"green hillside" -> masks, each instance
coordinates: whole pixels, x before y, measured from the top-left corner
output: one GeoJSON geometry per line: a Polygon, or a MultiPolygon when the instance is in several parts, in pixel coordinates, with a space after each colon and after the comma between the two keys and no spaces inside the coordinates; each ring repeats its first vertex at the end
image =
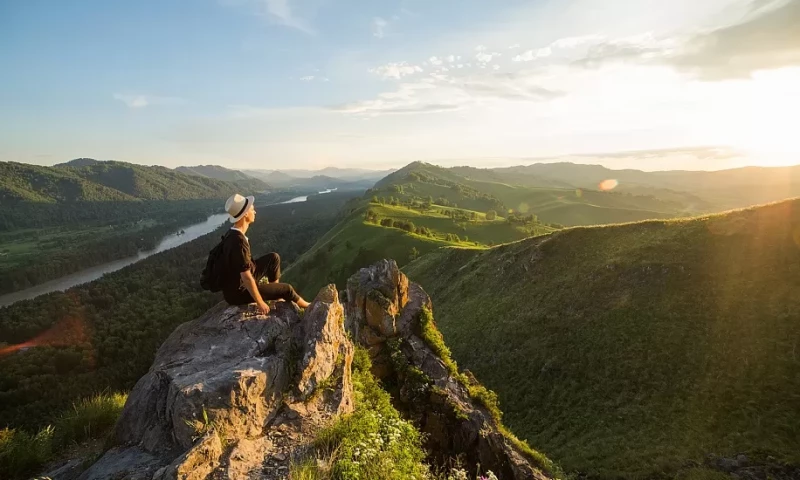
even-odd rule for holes
{"type": "Polygon", "coordinates": [[[273,188],[261,180],[237,170],[232,170],[224,167],[213,165],[198,165],[200,166],[181,167],[177,167],[175,171],[189,175],[211,178],[231,182],[236,182],[240,187],[252,192],[262,192],[273,188]]]}
{"type": "Polygon", "coordinates": [[[678,200],[697,212],[710,212],[781,200],[800,195],[800,166],[778,167],[748,167],[716,171],[666,171],[648,172],[630,169],[614,170],[598,165],[586,165],[562,162],[558,163],[544,163],[488,170],[463,167],[454,170],[463,175],[478,178],[490,177],[498,181],[537,187],[545,185],[567,185],[577,188],[596,189],[599,183],[609,179],[615,179],[619,183],[615,190],[635,194],[651,195],[658,198],[678,200]]]}
{"type": "Polygon", "coordinates": [[[457,246],[476,249],[552,232],[553,228],[539,224],[521,220],[515,223],[499,217],[488,221],[484,213],[464,209],[410,201],[403,204],[394,199],[394,204],[382,203],[360,199],[350,204],[348,214],[307,252],[303,255],[296,265],[286,272],[286,278],[306,290],[314,291],[331,282],[343,287],[346,280],[352,272],[363,266],[384,258],[393,258],[402,266],[417,257],[443,246],[457,246]]]}
{"type": "Polygon", "coordinates": [[[489,249],[439,249],[408,265],[404,270],[433,296],[439,326],[456,359],[499,395],[508,426],[568,470],[600,478],[661,478],[704,473],[700,466],[707,455],[732,456],[743,452],[751,459],[800,463],[800,321],[800,199],[707,217],[599,227],[574,228],[489,249]]]}
{"type": "Polygon", "coordinates": [[[415,162],[379,181],[370,193],[379,196],[392,196],[402,199],[413,197],[430,198],[435,204],[452,205],[479,211],[496,210],[501,217],[510,212],[519,215],[534,215],[543,223],[573,226],[628,222],[648,219],[669,218],[684,216],[696,211],[696,205],[685,202],[680,197],[658,198],[651,195],[634,195],[630,193],[610,192],[569,186],[563,182],[525,182],[525,177],[502,176],[491,171],[462,167],[447,169],[419,162],[415,162]]]}
{"type": "Polygon", "coordinates": [[[177,200],[225,198],[235,191],[254,192],[261,189],[263,183],[253,179],[247,180],[242,183],[188,175],[159,166],[145,166],[113,161],[82,161],[76,163],[72,162],[54,167],[38,166],[12,162],[0,162],[0,200],[5,204],[20,202],[50,202],[161,200],[177,200]]]}

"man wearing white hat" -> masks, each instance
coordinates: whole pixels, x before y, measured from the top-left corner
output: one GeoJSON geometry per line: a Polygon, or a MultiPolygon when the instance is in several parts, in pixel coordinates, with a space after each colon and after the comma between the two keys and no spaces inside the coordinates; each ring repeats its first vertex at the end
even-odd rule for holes
{"type": "Polygon", "coordinates": [[[279,300],[292,301],[302,308],[308,307],[308,302],[298,295],[290,284],[279,283],[280,273],[280,257],[276,252],[269,253],[253,261],[251,257],[249,241],[246,235],[249,225],[255,221],[254,196],[244,197],[235,193],[226,201],[225,208],[230,217],[229,219],[234,225],[224,239],[221,256],[222,266],[220,270],[223,296],[229,304],[236,305],[255,303],[264,315],[270,311],[264,300],[279,300]],[[269,283],[258,283],[265,276],[269,283]]]}

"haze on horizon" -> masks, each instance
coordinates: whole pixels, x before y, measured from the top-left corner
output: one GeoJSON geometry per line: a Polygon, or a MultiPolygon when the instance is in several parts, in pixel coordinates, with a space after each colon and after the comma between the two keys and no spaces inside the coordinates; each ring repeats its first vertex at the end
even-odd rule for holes
{"type": "Polygon", "coordinates": [[[0,160],[50,165],[81,156],[169,166],[207,164],[246,169],[322,168],[328,166],[386,169],[421,160],[443,165],[508,166],[545,158],[644,170],[729,168],[746,165],[784,165],[800,163],[800,141],[795,132],[800,99],[800,0],[677,0],[665,3],[654,0],[571,0],[559,2],[509,0],[505,2],[394,0],[363,2],[331,0],[229,0],[110,2],[98,0],[63,2],[43,0],[0,4],[0,127],[0,160]]]}

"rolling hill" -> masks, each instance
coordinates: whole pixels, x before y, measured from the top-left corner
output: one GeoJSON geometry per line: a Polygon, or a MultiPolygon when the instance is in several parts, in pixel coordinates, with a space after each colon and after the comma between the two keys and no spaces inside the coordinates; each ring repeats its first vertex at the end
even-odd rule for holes
{"type": "Polygon", "coordinates": [[[732,458],[741,453],[749,463],[800,463],[800,321],[800,199],[692,219],[646,221],[622,225],[573,228],[488,249],[441,248],[415,260],[404,271],[432,295],[440,328],[457,361],[499,394],[506,422],[513,430],[570,471],[596,478],[730,478],[707,469],[708,456],[732,458]]]}
{"type": "Polygon", "coordinates": [[[402,198],[413,196],[430,197],[437,203],[455,203],[460,206],[479,211],[496,210],[502,217],[508,212],[525,215],[534,214],[543,222],[570,226],[618,223],[657,218],[670,218],[689,215],[693,210],[687,205],[677,200],[667,200],[648,195],[600,191],[596,189],[585,189],[554,182],[543,181],[536,184],[521,185],[519,179],[503,178],[490,170],[456,168],[448,169],[420,162],[415,162],[379,180],[371,193],[375,195],[390,195],[402,198]]]}
{"type": "Polygon", "coordinates": [[[304,291],[315,291],[329,283],[335,283],[342,288],[351,271],[384,258],[394,258],[401,267],[418,256],[444,246],[460,246],[465,248],[482,249],[488,246],[552,232],[554,228],[528,222],[510,223],[501,218],[489,220],[484,213],[437,205],[381,204],[359,199],[349,205],[347,215],[328,232],[285,273],[285,277],[304,291]]]}
{"type": "Polygon", "coordinates": [[[612,170],[599,165],[586,165],[562,162],[558,163],[542,163],[489,170],[461,167],[453,170],[466,176],[478,179],[488,177],[498,181],[536,187],[551,185],[567,185],[576,188],[596,189],[599,183],[613,178],[618,184],[615,190],[635,194],[649,194],[662,199],[672,198],[690,205],[694,212],[710,212],[776,201],[800,195],[800,166],[784,167],[748,167],[716,171],[664,171],[648,172],[630,169],[624,170],[612,170]]]}
{"type": "Polygon", "coordinates": [[[12,162],[0,162],[0,199],[5,204],[23,201],[28,202],[126,201],[145,200],[178,200],[224,198],[236,191],[256,192],[254,179],[229,182],[206,177],[192,176],[162,167],[137,165],[114,161],[94,161],[90,159],[79,160],[53,167],[38,166],[12,162]]]}
{"type": "Polygon", "coordinates": [[[175,171],[189,175],[211,178],[231,182],[235,182],[239,187],[248,191],[261,193],[271,190],[273,187],[263,181],[237,170],[228,169],[224,167],[213,165],[199,165],[201,166],[177,167],[175,171]]]}
{"type": "Polygon", "coordinates": [[[342,191],[365,190],[372,187],[376,181],[382,178],[382,173],[365,173],[361,170],[345,170],[332,167],[318,171],[296,170],[283,171],[255,170],[244,170],[245,173],[277,187],[311,192],[335,188],[342,191]],[[295,172],[298,176],[290,174],[295,172]],[[341,177],[337,175],[346,175],[341,177]]]}

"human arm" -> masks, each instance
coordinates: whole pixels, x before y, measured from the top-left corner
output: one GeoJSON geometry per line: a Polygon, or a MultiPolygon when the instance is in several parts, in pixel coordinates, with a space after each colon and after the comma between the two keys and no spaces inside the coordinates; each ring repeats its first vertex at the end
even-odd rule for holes
{"type": "Polygon", "coordinates": [[[247,289],[251,296],[255,301],[261,313],[265,315],[269,313],[270,310],[268,306],[263,300],[258,289],[257,283],[250,270],[248,269],[240,273],[242,285],[247,289]]]}

